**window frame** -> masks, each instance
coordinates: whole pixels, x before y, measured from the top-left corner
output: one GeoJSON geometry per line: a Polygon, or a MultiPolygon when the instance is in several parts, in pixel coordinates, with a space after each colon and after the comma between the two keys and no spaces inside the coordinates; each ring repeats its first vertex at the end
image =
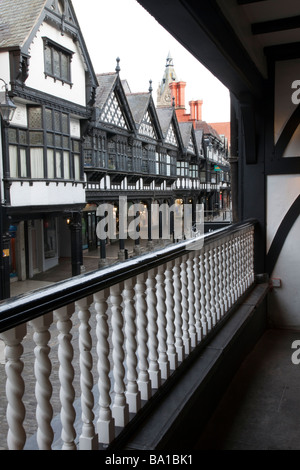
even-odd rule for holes
{"type": "Polygon", "coordinates": [[[60,80],[63,84],[67,84],[73,86],[71,75],[71,65],[74,52],[58,44],[46,37],[43,37],[44,49],[44,72],[45,78],[50,77],[54,79],[54,81],[60,80]],[[62,69],[62,56],[67,57],[67,64],[68,68],[67,73],[67,78],[63,76],[62,69]],[[50,49],[51,59],[51,70],[49,73],[48,66],[46,60],[46,48],[50,49]],[[54,52],[58,53],[59,57],[59,74],[55,73],[55,65],[54,52]]]}

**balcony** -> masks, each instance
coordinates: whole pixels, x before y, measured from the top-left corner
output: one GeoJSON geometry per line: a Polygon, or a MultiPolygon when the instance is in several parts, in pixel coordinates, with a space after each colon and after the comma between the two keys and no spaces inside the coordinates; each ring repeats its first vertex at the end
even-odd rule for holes
{"type": "Polygon", "coordinates": [[[1,383],[1,437],[0,448],[13,450],[32,449],[102,450],[115,449],[183,449],[187,441],[192,445],[245,354],[250,350],[266,326],[266,298],[269,288],[268,284],[258,283],[254,270],[255,222],[249,221],[215,231],[200,237],[174,244],[126,261],[63,281],[46,288],[10,299],[0,304],[0,336],[5,344],[5,364],[0,365],[2,377],[7,377],[1,383]]]}

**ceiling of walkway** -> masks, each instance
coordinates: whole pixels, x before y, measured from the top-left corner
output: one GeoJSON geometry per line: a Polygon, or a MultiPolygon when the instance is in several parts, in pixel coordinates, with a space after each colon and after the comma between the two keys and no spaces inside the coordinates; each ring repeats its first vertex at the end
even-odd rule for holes
{"type": "Polygon", "coordinates": [[[211,0],[207,1],[191,0],[137,0],[141,5],[190,52],[227,86],[237,95],[249,90],[260,94],[263,89],[263,82],[268,73],[267,57],[286,59],[300,57],[300,0],[211,0]]]}

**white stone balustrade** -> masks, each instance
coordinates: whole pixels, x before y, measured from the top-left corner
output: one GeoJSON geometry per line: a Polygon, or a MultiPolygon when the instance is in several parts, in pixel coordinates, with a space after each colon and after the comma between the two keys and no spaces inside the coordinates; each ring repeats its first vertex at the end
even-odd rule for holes
{"type": "MultiPolygon", "coordinates": [[[[131,265],[132,275],[126,274],[121,282],[110,280],[109,286],[88,295],[31,320],[29,324],[34,348],[23,357],[23,350],[29,329],[25,323],[1,333],[0,337],[5,343],[7,411],[7,449],[22,449],[26,446],[27,434],[24,423],[26,408],[24,393],[29,393],[32,386],[36,402],[36,441],[38,449],[52,449],[54,438],[52,419],[54,415],[60,417],[62,449],[73,450],[77,449],[92,450],[111,443],[115,438],[117,429],[125,427],[132,416],[136,414],[174,370],[182,366],[186,357],[190,354],[224,317],[231,307],[254,282],[253,254],[254,250],[254,226],[249,224],[241,229],[212,240],[208,237],[201,249],[177,251],[174,247],[170,258],[150,264],[155,255],[148,254],[144,265],[137,270],[131,265]],[[23,379],[24,362],[29,357],[34,364],[34,384],[23,379]],[[53,410],[51,402],[54,389],[59,391],[60,410],[53,410]],[[51,374],[54,368],[59,374],[51,374]],[[75,382],[80,389],[75,391],[75,382]]],[[[162,256],[169,248],[161,250],[162,256]]],[[[107,273],[112,273],[109,268],[105,268],[107,273]]],[[[1,396],[2,404],[5,397],[1,396]]]]}

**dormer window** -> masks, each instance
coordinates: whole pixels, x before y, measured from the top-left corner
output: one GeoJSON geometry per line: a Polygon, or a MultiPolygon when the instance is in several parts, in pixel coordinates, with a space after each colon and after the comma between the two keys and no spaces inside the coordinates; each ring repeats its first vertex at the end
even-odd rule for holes
{"type": "Polygon", "coordinates": [[[44,42],[44,71],[46,79],[49,76],[55,80],[59,80],[72,86],[71,79],[71,64],[73,52],[53,42],[46,38],[43,38],[44,42]]]}

